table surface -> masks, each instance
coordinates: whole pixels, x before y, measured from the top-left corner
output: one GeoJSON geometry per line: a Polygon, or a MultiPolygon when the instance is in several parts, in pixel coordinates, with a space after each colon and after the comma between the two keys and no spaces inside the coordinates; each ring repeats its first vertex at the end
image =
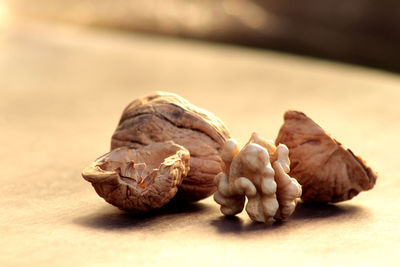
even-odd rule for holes
{"type": "Polygon", "coordinates": [[[2,187],[0,197],[0,266],[148,266],[152,265],[205,266],[223,265],[252,266],[280,265],[335,266],[399,266],[400,180],[397,174],[400,125],[400,75],[382,71],[261,50],[127,33],[24,21],[8,23],[0,28],[0,157],[2,187]],[[244,144],[254,130],[267,138],[274,139],[283,121],[283,111],[294,109],[303,111],[345,145],[364,158],[380,175],[373,191],[364,192],[352,200],[335,205],[315,206],[300,204],[287,222],[267,224],[252,223],[244,212],[233,219],[224,218],[211,197],[197,203],[167,207],[155,213],[142,216],[129,215],[105,203],[81,177],[81,170],[109,149],[110,139],[124,107],[133,99],[158,90],[166,90],[178,93],[193,103],[214,113],[224,121],[240,144],[244,144]]]}

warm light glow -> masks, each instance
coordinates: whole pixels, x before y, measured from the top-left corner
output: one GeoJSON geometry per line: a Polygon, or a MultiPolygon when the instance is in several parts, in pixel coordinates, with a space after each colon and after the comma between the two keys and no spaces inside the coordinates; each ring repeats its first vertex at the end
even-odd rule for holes
{"type": "Polygon", "coordinates": [[[10,12],[8,7],[5,2],[0,2],[0,26],[4,26],[8,21],[10,17],[10,12]]]}
{"type": "Polygon", "coordinates": [[[226,13],[233,15],[238,19],[245,25],[251,28],[257,29],[268,23],[269,14],[267,12],[264,8],[260,6],[255,3],[246,1],[238,0],[224,0],[223,3],[223,7],[226,13]]]}

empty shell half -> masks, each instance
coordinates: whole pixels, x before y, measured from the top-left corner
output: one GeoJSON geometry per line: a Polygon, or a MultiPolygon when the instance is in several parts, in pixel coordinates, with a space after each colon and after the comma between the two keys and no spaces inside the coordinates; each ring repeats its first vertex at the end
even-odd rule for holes
{"type": "Polygon", "coordinates": [[[103,198],[109,203],[121,209],[136,212],[144,212],[161,207],[172,199],[178,191],[178,187],[188,172],[190,167],[190,155],[187,149],[170,141],[166,142],[158,142],[136,149],[132,149],[124,147],[115,149],[99,158],[82,172],[83,178],[92,184],[99,196],[103,198]]]}
{"type": "Polygon", "coordinates": [[[318,125],[303,113],[296,111],[287,111],[284,116],[284,123],[280,130],[275,144],[283,143],[290,149],[290,175],[295,177],[302,186],[303,189],[302,200],[310,202],[338,202],[351,199],[362,191],[372,189],[376,182],[377,176],[373,170],[365,164],[363,160],[336,140],[332,138],[318,125]]]}

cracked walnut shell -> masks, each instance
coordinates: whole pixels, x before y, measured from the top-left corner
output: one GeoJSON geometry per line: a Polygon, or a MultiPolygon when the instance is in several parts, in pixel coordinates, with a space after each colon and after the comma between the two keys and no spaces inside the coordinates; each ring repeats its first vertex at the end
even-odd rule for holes
{"type": "Polygon", "coordinates": [[[189,170],[189,152],[183,147],[170,142],[156,143],[136,149],[131,149],[124,147],[115,149],[99,158],[88,167],[82,171],[82,175],[87,181],[91,182],[97,193],[109,203],[123,210],[138,212],[144,212],[161,207],[172,199],[178,191],[178,187],[189,170]]]}
{"type": "Polygon", "coordinates": [[[376,182],[377,176],[371,168],[366,166],[365,162],[359,157],[353,154],[351,150],[344,147],[339,142],[332,138],[318,125],[303,113],[296,111],[287,111],[284,116],[284,123],[279,132],[276,143],[281,143],[286,145],[290,150],[291,169],[289,174],[296,177],[303,188],[302,200],[309,202],[320,202],[324,203],[345,201],[351,199],[362,191],[372,189],[376,182]]]}
{"type": "Polygon", "coordinates": [[[157,92],[157,93],[136,99],[127,106],[123,112],[119,124],[112,137],[111,144],[111,149],[122,147],[139,148],[157,142],[161,142],[170,140],[186,148],[190,153],[190,170],[180,186],[177,196],[183,200],[196,201],[207,197],[214,193],[216,188],[213,182],[214,176],[224,169],[224,164],[220,157],[220,153],[223,145],[230,136],[229,132],[222,121],[209,112],[195,106],[176,94],[164,92],[157,92]]]}
{"type": "Polygon", "coordinates": [[[276,147],[272,141],[266,140],[253,133],[250,140],[240,152],[234,139],[228,140],[224,146],[222,157],[226,164],[227,168],[226,173],[222,172],[215,177],[215,182],[217,185],[217,191],[214,195],[214,200],[221,205],[221,212],[225,215],[234,215],[244,210],[245,196],[249,199],[246,206],[246,211],[252,220],[260,222],[267,222],[273,218],[283,220],[287,219],[293,212],[295,208],[297,199],[301,196],[301,187],[297,181],[288,175],[290,162],[288,155],[289,151],[286,146],[281,144],[276,147]]]}

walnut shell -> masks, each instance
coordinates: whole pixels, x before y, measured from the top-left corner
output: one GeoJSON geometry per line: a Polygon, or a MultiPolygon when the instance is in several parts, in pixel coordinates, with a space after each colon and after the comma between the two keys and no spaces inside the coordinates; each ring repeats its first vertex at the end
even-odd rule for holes
{"type": "Polygon", "coordinates": [[[359,157],[354,155],[352,151],[342,146],[339,142],[332,138],[319,126],[302,112],[294,111],[287,111],[284,116],[284,123],[280,130],[275,144],[283,143],[289,148],[290,152],[291,169],[289,174],[297,179],[303,188],[302,200],[310,202],[338,202],[351,199],[362,191],[372,189],[376,182],[377,177],[373,170],[365,165],[364,161],[359,157]]]}
{"type": "Polygon", "coordinates": [[[134,148],[138,148],[156,142],[171,140],[189,150],[190,154],[190,171],[179,188],[178,194],[181,199],[192,201],[196,201],[209,196],[216,190],[213,180],[214,176],[224,169],[224,164],[220,156],[220,152],[224,143],[230,136],[229,132],[222,122],[212,114],[191,104],[183,98],[175,94],[162,92],[157,93],[136,99],[127,106],[123,112],[119,124],[112,137],[111,144],[111,149],[124,146],[134,148]]]}
{"type": "Polygon", "coordinates": [[[142,147],[136,150],[124,147],[115,149],[99,158],[82,172],[83,178],[92,183],[97,193],[109,203],[123,210],[138,212],[144,212],[161,207],[172,199],[178,191],[178,187],[189,170],[189,162],[190,156],[188,151],[183,147],[170,141],[162,143],[154,143],[148,146],[142,147]]]}

